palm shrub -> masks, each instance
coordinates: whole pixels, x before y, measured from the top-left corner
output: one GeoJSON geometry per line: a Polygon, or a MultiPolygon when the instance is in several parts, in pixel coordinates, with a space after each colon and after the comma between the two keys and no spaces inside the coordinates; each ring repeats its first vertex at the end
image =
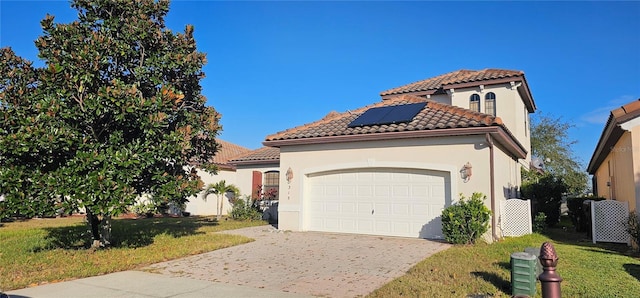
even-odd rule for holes
{"type": "Polygon", "coordinates": [[[456,203],[446,208],[442,212],[442,231],[446,241],[455,244],[473,244],[483,234],[488,231],[491,212],[486,206],[483,201],[487,199],[483,193],[474,192],[469,199],[460,194],[460,200],[456,203]]]}
{"type": "Polygon", "coordinates": [[[224,198],[225,194],[229,193],[233,193],[233,197],[236,197],[239,193],[238,187],[232,184],[226,184],[226,180],[221,180],[216,183],[207,185],[202,193],[202,198],[206,201],[208,195],[215,194],[217,199],[216,205],[217,209],[217,213],[216,218],[218,221],[221,220],[223,209],[224,211],[224,198]]]}

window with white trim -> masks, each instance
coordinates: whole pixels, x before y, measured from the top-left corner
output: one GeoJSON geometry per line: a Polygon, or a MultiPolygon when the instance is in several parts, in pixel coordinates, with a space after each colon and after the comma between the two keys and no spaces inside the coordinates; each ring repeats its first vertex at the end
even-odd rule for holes
{"type": "Polygon", "coordinates": [[[496,98],[495,93],[491,92],[490,92],[485,95],[485,113],[491,115],[496,116],[496,98]]]}
{"type": "Polygon", "coordinates": [[[477,94],[473,94],[470,96],[469,109],[473,111],[480,112],[480,96],[477,94]]]}

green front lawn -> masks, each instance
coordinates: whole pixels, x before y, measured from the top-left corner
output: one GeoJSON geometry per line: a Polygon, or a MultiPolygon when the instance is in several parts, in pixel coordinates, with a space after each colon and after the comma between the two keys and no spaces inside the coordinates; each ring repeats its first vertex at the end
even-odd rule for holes
{"type": "MultiPolygon", "coordinates": [[[[545,235],[535,234],[514,238],[510,238],[491,244],[478,244],[474,246],[455,246],[424,260],[409,270],[407,274],[391,282],[372,293],[369,297],[483,297],[487,296],[500,297],[511,297],[510,268],[510,255],[514,252],[521,252],[527,247],[540,247],[543,242],[549,241],[553,243],[559,258],[557,272],[564,279],[561,285],[562,297],[640,297],[640,256],[631,252],[625,244],[592,244],[585,235],[571,232],[571,227],[564,229],[560,227],[548,231],[545,235]]],[[[537,297],[541,296],[540,283],[537,282],[537,297]]]]}
{"type": "Polygon", "coordinates": [[[146,265],[232,246],[253,241],[244,236],[220,234],[215,232],[265,224],[261,221],[245,221],[223,220],[219,223],[208,218],[198,217],[174,218],[116,219],[112,221],[112,248],[93,251],[85,249],[88,229],[81,216],[55,219],[38,219],[0,224],[0,290],[6,291],[44,283],[73,279],[138,268],[146,265]]]}

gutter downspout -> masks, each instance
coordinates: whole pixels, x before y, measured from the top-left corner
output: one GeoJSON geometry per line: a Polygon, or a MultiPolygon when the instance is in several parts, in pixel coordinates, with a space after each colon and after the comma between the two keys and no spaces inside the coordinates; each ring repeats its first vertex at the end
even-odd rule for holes
{"type": "Polygon", "coordinates": [[[492,222],[491,228],[493,240],[498,240],[499,238],[496,233],[497,220],[496,216],[495,197],[495,179],[494,156],[494,144],[492,138],[489,133],[485,133],[485,137],[490,150],[490,198],[491,202],[492,222]]]}

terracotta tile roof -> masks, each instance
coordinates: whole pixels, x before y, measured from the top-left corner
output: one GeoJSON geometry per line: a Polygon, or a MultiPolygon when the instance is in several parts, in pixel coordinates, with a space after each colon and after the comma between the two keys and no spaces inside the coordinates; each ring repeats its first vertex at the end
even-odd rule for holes
{"type": "Polygon", "coordinates": [[[248,152],[240,156],[235,157],[230,163],[235,164],[244,164],[263,163],[267,163],[278,162],[280,157],[280,148],[272,147],[263,147],[258,149],[248,152]]]}
{"type": "Polygon", "coordinates": [[[636,118],[640,117],[640,98],[616,109],[612,110],[591,158],[587,170],[589,174],[594,174],[606,158],[622,136],[625,130],[620,126],[625,123],[636,118]]]}
{"type": "Polygon", "coordinates": [[[487,81],[515,77],[523,77],[524,75],[523,71],[518,71],[498,69],[486,69],[478,71],[463,69],[416,82],[381,92],[381,96],[385,96],[424,91],[435,91],[444,89],[448,89],[447,86],[458,84],[476,82],[481,85],[483,81],[487,81]]]}
{"type": "Polygon", "coordinates": [[[466,109],[429,100],[411,95],[403,95],[352,111],[343,113],[331,112],[321,120],[267,136],[265,142],[298,139],[314,139],[328,137],[373,134],[382,133],[448,129],[454,128],[486,127],[499,125],[505,129],[500,118],[494,116],[476,112],[466,109]],[[415,103],[427,101],[427,106],[420,111],[410,122],[404,123],[348,127],[349,123],[371,108],[415,103]]]}
{"type": "Polygon", "coordinates": [[[219,149],[213,158],[213,163],[220,167],[225,168],[234,167],[228,162],[232,159],[236,157],[247,153],[251,151],[250,149],[219,139],[216,139],[216,143],[219,144],[219,149]]]}

